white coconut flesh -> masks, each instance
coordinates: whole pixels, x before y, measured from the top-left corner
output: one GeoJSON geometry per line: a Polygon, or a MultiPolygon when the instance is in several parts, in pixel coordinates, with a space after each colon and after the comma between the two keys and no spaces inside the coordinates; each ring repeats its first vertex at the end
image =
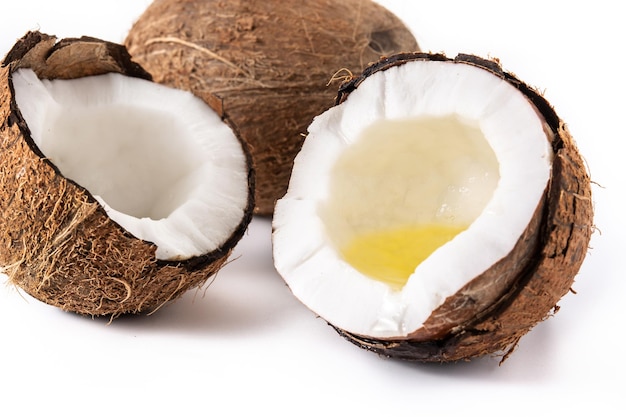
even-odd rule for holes
{"type": "Polygon", "coordinates": [[[552,152],[545,122],[525,96],[503,79],[477,67],[449,62],[414,61],[371,75],[341,104],[318,116],[312,123],[302,149],[296,159],[288,191],[277,204],[273,220],[274,263],[294,294],[310,309],[338,328],[356,334],[379,338],[404,337],[421,328],[427,317],[449,297],[508,254],[526,229],[544,193],[551,173],[552,152]]]}
{"type": "Polygon", "coordinates": [[[156,258],[164,260],[183,260],[209,253],[225,243],[242,221],[248,200],[248,169],[245,154],[240,143],[231,130],[204,102],[190,93],[170,88],[144,80],[113,73],[70,80],[40,80],[31,69],[19,69],[12,77],[17,105],[31,132],[32,139],[41,152],[57,167],[61,174],[87,189],[102,205],[110,218],[136,237],[156,244],[156,258]]]}

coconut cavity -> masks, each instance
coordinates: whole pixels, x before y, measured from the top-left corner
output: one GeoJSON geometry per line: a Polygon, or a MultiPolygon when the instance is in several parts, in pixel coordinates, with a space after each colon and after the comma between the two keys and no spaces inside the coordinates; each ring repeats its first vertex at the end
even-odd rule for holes
{"type": "Polygon", "coordinates": [[[64,175],[89,191],[106,209],[108,216],[139,239],[155,243],[157,259],[182,260],[210,253],[223,245],[242,220],[248,201],[248,170],[246,157],[240,143],[228,126],[202,101],[189,93],[159,85],[145,80],[114,73],[68,80],[40,80],[31,69],[20,69],[12,75],[17,104],[31,132],[33,141],[45,157],[64,175]]]}
{"type": "MultiPolygon", "coordinates": [[[[495,74],[477,66],[421,59],[375,71],[357,80],[359,85],[341,103],[316,118],[309,128],[309,134],[296,160],[287,194],[277,204],[274,216],[274,263],[295,295],[316,313],[340,330],[368,338],[405,339],[428,328],[433,311],[446,308],[446,301],[483,275],[495,280],[499,289],[471,295],[480,310],[495,302],[515,277],[492,277],[491,268],[521,249],[518,240],[528,239],[527,245],[534,246],[536,229],[527,230],[542,203],[550,178],[553,155],[551,144],[554,136],[537,110],[521,91],[495,74]]],[[[520,261],[509,270],[518,271],[520,261]]],[[[491,281],[481,286],[491,288],[491,281]]]]}
{"type": "Polygon", "coordinates": [[[395,290],[401,290],[418,265],[440,247],[468,228],[480,214],[496,189],[499,178],[499,165],[494,153],[477,124],[462,120],[456,115],[393,120],[381,119],[366,127],[353,144],[339,156],[331,171],[329,181],[329,196],[324,206],[322,217],[330,240],[348,263],[363,274],[387,283],[395,290]]]}

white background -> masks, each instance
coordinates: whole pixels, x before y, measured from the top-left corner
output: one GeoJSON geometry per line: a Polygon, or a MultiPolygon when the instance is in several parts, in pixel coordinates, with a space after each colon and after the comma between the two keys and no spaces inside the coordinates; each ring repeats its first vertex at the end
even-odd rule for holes
{"type": "MultiPolygon", "coordinates": [[[[0,274],[0,416],[41,415],[87,416],[106,415],[337,415],[341,414],[444,416],[461,412],[502,415],[593,413],[598,416],[624,415],[624,391],[620,387],[625,375],[623,335],[626,281],[623,257],[625,175],[623,163],[625,72],[623,45],[626,40],[618,1],[573,2],[544,0],[509,3],[498,1],[439,1],[379,0],[407,23],[424,49],[453,56],[460,52],[500,58],[503,66],[542,91],[569,126],[589,166],[592,175],[597,227],[587,258],[573,287],[577,294],[569,294],[559,303],[562,309],[523,338],[514,354],[501,367],[496,356],[465,363],[442,365],[413,364],[385,359],[351,345],[294,299],[272,267],[270,240],[271,225],[267,219],[255,219],[231,262],[219,274],[211,286],[191,293],[151,316],[118,319],[108,326],[106,320],[80,317],[40,303],[9,285],[5,276],[0,274]]],[[[105,2],[25,0],[4,2],[0,14],[0,53],[3,57],[17,39],[33,28],[62,38],[88,35],[119,42],[150,1],[109,0],[105,2]]]]}

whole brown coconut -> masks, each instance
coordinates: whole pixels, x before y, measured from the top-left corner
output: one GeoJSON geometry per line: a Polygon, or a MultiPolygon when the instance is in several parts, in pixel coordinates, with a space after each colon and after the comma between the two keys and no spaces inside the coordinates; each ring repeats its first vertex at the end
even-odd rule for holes
{"type": "MultiPolygon", "coordinates": [[[[462,54],[453,59],[440,54],[408,53],[385,58],[366,69],[362,75],[344,83],[340,88],[337,100],[338,111],[324,119],[318,118],[311,134],[320,142],[304,143],[302,161],[298,155],[294,169],[302,169],[293,188],[277,204],[274,219],[274,257],[278,269],[297,296],[349,341],[363,348],[389,357],[426,362],[444,362],[465,360],[487,354],[500,353],[505,358],[512,352],[521,337],[541,321],[558,311],[557,303],[569,291],[586,254],[593,227],[593,208],[589,177],[583,160],[565,124],[541,94],[501,68],[499,62],[462,54]],[[332,321],[338,317],[325,317],[320,310],[324,308],[328,315],[342,313],[341,320],[358,322],[360,314],[350,314],[349,311],[377,311],[384,308],[373,302],[371,306],[331,308],[333,304],[352,296],[357,304],[359,294],[346,293],[339,297],[335,291],[344,289],[334,283],[347,267],[345,263],[333,268],[327,267],[332,258],[323,258],[326,262],[312,260],[319,254],[333,250],[325,247],[321,237],[301,246],[310,252],[292,251],[289,238],[304,233],[298,224],[319,222],[316,211],[301,208],[309,198],[319,207],[325,197],[308,197],[306,189],[300,188],[306,168],[320,165],[313,162],[305,163],[319,148],[342,148],[344,142],[352,144],[357,140],[349,136],[336,146],[331,140],[331,122],[343,127],[351,122],[340,119],[361,114],[377,104],[349,100],[372,79],[401,89],[400,80],[417,83],[411,71],[425,67],[439,70],[450,67],[455,68],[440,77],[458,90],[472,82],[461,84],[457,75],[463,73],[478,73],[477,79],[494,79],[493,85],[503,85],[523,97],[520,101],[530,103],[534,117],[539,117],[538,131],[544,130],[553,157],[545,189],[527,226],[509,252],[477,276],[470,276],[465,285],[440,302],[419,326],[412,327],[397,336],[379,336],[346,330],[332,321]],[[346,110],[358,104],[361,111],[346,110]]],[[[407,100],[416,108],[438,92],[420,84],[415,101],[407,100]]],[[[324,182],[328,176],[321,167],[319,172],[308,171],[310,175],[323,177],[317,181],[324,182]]],[[[394,309],[385,304],[386,309],[402,317],[405,306],[394,309]]],[[[352,281],[345,279],[343,287],[355,286],[356,278],[351,274],[352,281]]],[[[428,78],[431,86],[439,75],[433,69],[428,78]]],[[[494,91],[477,89],[476,94],[491,95],[494,91]]],[[[393,135],[380,138],[381,143],[391,143],[393,135]]],[[[402,90],[398,102],[412,94],[402,90]]],[[[358,95],[375,101],[371,93],[358,95]]],[[[386,90],[385,102],[394,103],[386,90]]],[[[380,190],[379,199],[385,199],[385,190],[380,190]]],[[[416,302],[406,296],[402,303],[416,302]]],[[[444,88],[443,98],[451,91],[444,88]]],[[[503,117],[502,124],[506,125],[510,122],[503,117]]]]}
{"type": "Polygon", "coordinates": [[[191,91],[209,103],[232,124],[250,146],[257,177],[255,193],[256,213],[271,216],[275,202],[286,190],[294,157],[300,149],[306,129],[314,116],[332,106],[336,90],[328,85],[333,76],[359,74],[364,67],[384,55],[419,50],[415,39],[399,19],[381,6],[369,0],[317,0],[304,2],[295,0],[268,1],[264,0],[232,1],[210,0],[155,0],[135,23],[125,42],[132,56],[154,76],[155,81],[191,91]]]}
{"type": "MultiPolygon", "coordinates": [[[[252,216],[253,202],[250,190],[246,212],[230,238],[220,247],[210,253],[180,261],[159,260],[155,257],[155,244],[136,238],[109,217],[103,208],[85,188],[64,177],[36,146],[31,137],[31,132],[17,105],[12,78],[18,69],[31,68],[41,80],[70,79],[113,73],[150,80],[150,75],[132,60],[123,46],[88,37],[60,40],[38,32],[28,32],[10,51],[0,69],[0,241],[0,264],[12,283],[39,300],[65,310],[87,315],[107,315],[114,317],[127,313],[148,313],[179,297],[187,290],[201,285],[223,265],[234,246],[242,236],[252,216]]],[[[253,187],[253,175],[249,171],[249,185],[253,187]]]]}

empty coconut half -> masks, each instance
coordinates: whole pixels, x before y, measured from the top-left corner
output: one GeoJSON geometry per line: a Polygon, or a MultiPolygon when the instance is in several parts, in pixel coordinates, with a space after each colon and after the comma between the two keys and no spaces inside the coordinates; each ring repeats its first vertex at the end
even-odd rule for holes
{"type": "Polygon", "coordinates": [[[204,282],[220,269],[250,222],[253,208],[253,175],[245,147],[229,127],[206,103],[188,92],[156,84],[140,66],[133,62],[123,46],[87,37],[61,40],[36,32],[28,32],[7,55],[0,72],[0,105],[1,173],[0,264],[12,283],[43,302],[82,314],[116,316],[126,313],[151,312],[204,282]]]}
{"type": "Polygon", "coordinates": [[[592,206],[589,176],[567,128],[540,94],[504,70],[495,62],[464,54],[451,60],[443,55],[418,53],[396,55],[382,60],[340,88],[336,106],[316,118],[295,163],[287,194],[277,203],[273,221],[274,263],[296,297],[353,343],[384,355],[420,361],[455,361],[485,354],[510,352],[521,336],[556,309],[556,302],[568,291],[585,256],[592,229],[592,206]]]}
{"type": "Polygon", "coordinates": [[[256,214],[271,215],[276,201],[286,192],[294,156],[300,149],[306,128],[315,116],[332,106],[337,86],[328,86],[334,74],[345,76],[350,73],[359,74],[368,64],[379,60],[381,56],[401,52],[419,50],[416,40],[399,18],[372,0],[249,0],[245,1],[197,0],[155,0],[132,26],[125,42],[133,58],[154,76],[155,81],[190,91],[204,99],[230,122],[249,146],[257,178],[255,190],[256,214]]]}

